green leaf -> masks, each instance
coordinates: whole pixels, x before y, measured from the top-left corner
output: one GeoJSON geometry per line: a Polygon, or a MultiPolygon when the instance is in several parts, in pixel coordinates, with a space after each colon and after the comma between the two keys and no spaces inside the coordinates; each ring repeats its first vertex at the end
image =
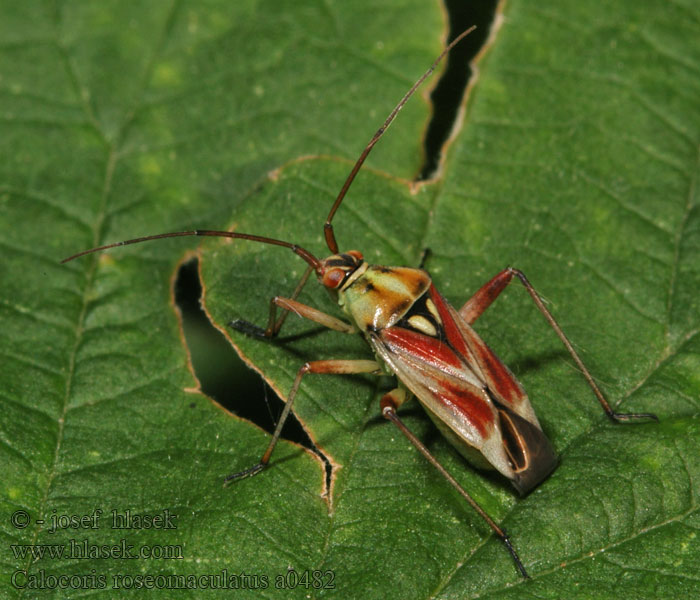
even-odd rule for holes
{"type": "MultiPolygon", "coordinates": [[[[257,462],[270,437],[197,392],[172,299],[171,282],[180,259],[199,245],[195,239],[170,240],[119,249],[60,266],[59,259],[91,246],[152,233],[199,228],[230,228],[290,240],[324,256],[322,222],[355,157],[394,104],[441,49],[444,25],[440,5],[405,1],[385,6],[355,3],[210,2],[4,3],[0,57],[2,277],[2,512],[4,597],[67,597],[66,575],[75,595],[99,592],[111,598],[117,585],[143,597],[134,575],[226,576],[239,597],[443,598],[494,597],[688,597],[697,585],[700,361],[700,214],[698,210],[698,12],[692,3],[599,4],[510,2],[485,57],[438,180],[412,193],[407,181],[419,168],[428,105],[417,95],[377,146],[333,222],[342,249],[359,248],[372,263],[416,265],[425,246],[433,251],[427,266],[438,288],[456,306],[509,263],[527,272],[615,407],[658,413],[660,424],[612,425],[603,414],[585,383],[525,292],[514,285],[477,323],[477,329],[520,378],[562,462],[551,478],[522,500],[502,479],[473,470],[450,448],[414,402],[401,409],[407,423],[490,514],[508,530],[533,580],[522,582],[506,552],[484,524],[378,412],[383,381],[370,377],[306,376],[293,410],[334,469],[331,494],[323,498],[325,475],[321,461],[294,444],[281,441],[265,473],[223,489],[222,477],[257,462]],[[71,541],[101,546],[167,547],[181,559],[118,559],[114,549],[86,559],[20,558],[21,544],[56,544],[69,550],[71,541]],[[111,529],[111,511],[174,516],[169,529],[111,529]],[[277,589],[277,583],[293,583],[295,573],[319,570],[335,589],[277,589]],[[53,533],[50,523],[60,516],[89,517],[71,522],[53,533]],[[23,569],[40,589],[17,590],[24,581],[23,569]]],[[[305,265],[287,249],[209,239],[200,250],[206,309],[222,331],[234,317],[264,324],[272,295],[290,295],[305,265]]],[[[284,397],[303,361],[324,358],[370,358],[360,338],[322,330],[291,315],[280,343],[268,344],[227,331],[233,342],[284,397]]],[[[300,299],[326,312],[339,313],[313,281],[300,299]]],[[[152,595],[171,596],[179,580],[141,580],[152,595]]],[[[224,596],[190,586],[181,597],[224,596]]]]}

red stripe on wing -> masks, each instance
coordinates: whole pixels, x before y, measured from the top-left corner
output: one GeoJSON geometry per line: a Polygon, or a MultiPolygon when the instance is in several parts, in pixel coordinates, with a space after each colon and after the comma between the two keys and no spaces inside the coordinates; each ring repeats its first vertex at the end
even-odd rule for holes
{"type": "Polygon", "coordinates": [[[453,310],[432,284],[429,290],[430,297],[434,303],[443,322],[445,333],[448,341],[458,352],[462,353],[467,361],[474,366],[490,389],[496,396],[512,405],[518,405],[527,398],[523,389],[510,371],[468,324],[462,320],[458,313],[453,310]]]}
{"type": "Polygon", "coordinates": [[[452,382],[439,381],[439,390],[436,392],[442,401],[452,405],[461,413],[466,416],[468,420],[475,428],[480,436],[485,439],[493,429],[494,420],[493,410],[488,401],[482,396],[473,392],[462,385],[456,384],[452,382]]]}
{"type": "Polygon", "coordinates": [[[463,362],[451,347],[430,336],[399,327],[390,327],[382,330],[382,339],[390,346],[395,345],[437,369],[441,369],[445,364],[460,370],[463,366],[463,362]]]}
{"type": "Polygon", "coordinates": [[[479,339],[480,344],[476,345],[474,349],[478,355],[480,363],[487,379],[489,389],[495,393],[498,397],[503,399],[512,404],[518,404],[526,395],[519,383],[509,369],[504,365],[484,342],[479,339]]]}
{"type": "Polygon", "coordinates": [[[469,360],[472,354],[466,343],[458,326],[449,309],[449,305],[432,284],[431,285],[428,293],[436,308],[443,324],[443,328],[448,341],[453,348],[469,360]]]}
{"type": "Polygon", "coordinates": [[[463,422],[468,422],[476,431],[481,438],[485,438],[492,433],[495,422],[494,410],[489,401],[481,390],[482,385],[462,358],[448,345],[435,338],[399,327],[390,327],[381,332],[382,341],[390,352],[400,360],[392,365],[398,375],[412,392],[434,412],[441,412],[434,404],[439,403],[448,408],[451,413],[458,414],[463,422]]]}

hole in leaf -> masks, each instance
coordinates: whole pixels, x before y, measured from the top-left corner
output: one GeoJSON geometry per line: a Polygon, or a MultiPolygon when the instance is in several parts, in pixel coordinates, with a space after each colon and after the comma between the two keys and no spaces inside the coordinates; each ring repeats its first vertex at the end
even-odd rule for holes
{"type": "MultiPolygon", "coordinates": [[[[258,374],[245,365],[221,333],[213,327],[200,305],[201,287],[198,272],[198,261],[194,259],[181,265],[175,283],[175,300],[181,312],[184,332],[194,370],[204,393],[238,416],[253,422],[271,434],[283,409],[283,403],[258,374]]],[[[473,73],[468,64],[476,57],[488,38],[498,5],[498,0],[486,0],[476,3],[466,3],[462,0],[444,0],[450,23],[450,41],[473,24],[478,28],[453,49],[448,59],[446,67],[431,95],[433,110],[424,141],[425,161],[416,180],[430,179],[438,169],[444,147],[454,127],[466,88],[473,73]]],[[[301,445],[318,455],[325,464],[326,490],[330,489],[332,474],[332,464],[315,446],[292,412],[282,432],[283,438],[301,445]]]]}
{"type": "Polygon", "coordinates": [[[498,1],[492,0],[477,2],[466,2],[462,0],[444,0],[450,23],[449,42],[472,25],[476,25],[477,29],[469,35],[453,49],[448,57],[445,69],[431,95],[433,113],[426,132],[424,143],[425,161],[416,179],[420,181],[429,179],[435,175],[441,161],[443,149],[451,134],[468,84],[473,74],[470,63],[482,49],[488,38],[496,13],[498,1]]]}
{"type": "MultiPolygon", "coordinates": [[[[202,392],[238,416],[252,422],[272,434],[285,405],[260,376],[243,362],[219,330],[213,326],[200,306],[202,289],[198,271],[198,260],[194,259],[182,264],[178,272],[175,284],[175,301],[181,312],[184,332],[195,374],[200,382],[202,392]]],[[[286,422],[281,434],[282,438],[300,444],[318,455],[324,461],[326,473],[326,489],[329,489],[332,473],[330,461],[319,451],[292,412],[286,422]]],[[[261,455],[265,448],[259,448],[261,455]]]]}

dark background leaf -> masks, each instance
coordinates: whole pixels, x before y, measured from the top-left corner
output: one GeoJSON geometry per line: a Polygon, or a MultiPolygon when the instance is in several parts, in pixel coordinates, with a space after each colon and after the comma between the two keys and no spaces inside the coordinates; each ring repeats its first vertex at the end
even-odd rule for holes
{"type": "MultiPolygon", "coordinates": [[[[599,5],[510,3],[467,105],[465,126],[451,145],[441,179],[411,195],[406,180],[419,170],[427,104],[415,97],[374,153],[335,220],[340,245],[361,249],[372,262],[415,265],[425,245],[434,251],[428,266],[438,286],[456,306],[507,263],[523,269],[546,299],[615,406],[658,413],[660,425],[613,426],[602,412],[522,289],[512,289],[479,321],[478,329],[521,378],[562,461],[552,478],[525,499],[518,499],[504,481],[470,470],[413,404],[405,407],[406,420],[494,517],[508,528],[534,580],[523,585],[501,546],[402,438],[378,417],[379,383],[368,377],[307,377],[295,411],[314,442],[336,467],[331,509],[323,497],[324,469],[318,460],[293,444],[281,442],[267,473],[224,490],[221,476],[256,462],[269,436],[197,394],[171,300],[171,283],[178,260],[198,243],[176,240],[125,248],[61,267],[57,259],[92,245],[166,230],[231,227],[295,241],[323,254],[321,223],[352,161],[401,94],[439,52],[445,27],[439,4],[396,2],[381,8],[350,3],[209,3],[8,3],[2,8],[0,186],[4,246],[2,328],[3,595],[68,596],[67,590],[16,591],[8,577],[21,568],[33,575],[105,575],[110,597],[115,576],[152,574],[267,575],[268,589],[251,589],[262,580],[242,579],[238,595],[373,597],[687,597],[697,584],[698,363],[698,111],[699,17],[694,4],[599,5]],[[88,538],[91,544],[182,545],[182,560],[16,559],[10,544],[63,544],[88,538]],[[112,530],[107,519],[110,510],[177,514],[176,530],[112,530]],[[275,590],[275,578],[290,569],[334,571],[336,590],[275,590]],[[35,519],[90,514],[97,507],[105,512],[98,528],[51,531],[35,519]],[[25,509],[33,521],[25,530],[11,527],[9,515],[25,509]]],[[[270,296],[290,293],[304,264],[279,248],[212,241],[201,252],[207,309],[221,327],[236,316],[264,323],[270,296]]],[[[304,359],[367,356],[362,342],[291,318],[285,335],[310,334],[272,346],[231,334],[234,342],[283,395],[304,359]]],[[[311,283],[303,298],[326,311],[334,308],[311,283]]]]}

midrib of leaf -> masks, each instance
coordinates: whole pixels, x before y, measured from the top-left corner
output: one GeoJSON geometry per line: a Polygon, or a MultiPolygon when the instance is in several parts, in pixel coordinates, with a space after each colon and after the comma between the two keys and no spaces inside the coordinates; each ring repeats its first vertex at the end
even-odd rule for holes
{"type": "MultiPolygon", "coordinates": [[[[690,217],[691,213],[697,206],[694,202],[696,194],[698,173],[700,170],[700,145],[696,149],[696,157],[695,168],[690,177],[684,212],[679,224],[678,230],[674,242],[674,253],[671,276],[669,281],[667,311],[666,334],[667,345],[670,349],[673,343],[671,336],[671,324],[674,294],[678,277],[678,271],[681,260],[681,245],[683,241],[683,235],[686,230],[687,223],[690,217]]],[[[678,347],[684,342],[681,341],[678,347]]]]}
{"type": "MultiPolygon", "coordinates": [[[[442,197],[439,188],[440,182],[446,171],[444,155],[440,168],[434,178],[418,184],[419,187],[432,186],[434,191],[431,198],[424,229],[418,236],[422,241],[420,247],[426,248],[426,241],[433,225],[432,216],[442,197]]],[[[461,102],[454,128],[442,149],[443,154],[465,124],[464,114],[468,104],[473,81],[469,81],[461,102]]],[[[368,424],[372,418],[369,410],[373,403],[371,400],[367,405],[361,433],[353,437],[354,441],[353,447],[343,465],[343,469],[350,473],[357,452],[368,424]]],[[[464,552],[461,558],[455,560],[454,568],[434,591],[435,596],[447,585],[461,564],[485,544],[490,541],[492,536],[485,536],[474,546],[464,552]]],[[[326,564],[330,544],[333,537],[336,511],[331,509],[329,513],[328,531],[323,541],[324,545],[320,554],[321,558],[318,568],[322,570],[326,564]]],[[[390,173],[379,172],[366,165],[362,172],[368,172],[397,181],[408,187],[412,187],[416,182],[403,180],[390,173]]],[[[471,65],[473,69],[496,38],[497,28],[494,23],[494,28],[477,58],[471,65]]],[[[373,61],[371,65],[410,86],[413,82],[398,74],[388,71],[386,67],[373,61]]],[[[354,206],[350,203],[343,207],[350,212],[370,230],[372,226],[354,206]]],[[[404,255],[402,249],[397,247],[379,231],[374,231],[375,236],[384,240],[398,255],[404,255]]],[[[305,183],[310,186],[320,188],[331,196],[334,191],[315,181],[304,178],[305,183]]],[[[333,485],[331,489],[333,504],[340,503],[344,490],[335,490],[333,485]]],[[[376,397],[381,384],[378,378],[372,400],[376,397]]],[[[440,76],[437,72],[433,76],[437,81],[440,76]]],[[[293,378],[294,373],[288,373],[289,378],[293,378]]],[[[500,3],[499,14],[504,4],[500,3]]],[[[443,38],[447,32],[442,32],[443,38]]],[[[432,87],[438,84],[434,81],[432,87]]]]}
{"type": "MultiPolygon", "coordinates": [[[[90,261],[85,279],[86,283],[81,299],[81,306],[75,328],[75,334],[72,346],[68,355],[68,370],[65,381],[65,388],[56,437],[56,445],[52,464],[49,469],[47,478],[41,498],[38,514],[44,515],[47,509],[50,489],[57,473],[60,453],[62,445],[66,418],[69,408],[78,352],[83,336],[85,320],[89,304],[89,292],[92,288],[95,280],[98,262],[94,258],[90,261]]],[[[94,239],[97,244],[98,232],[102,230],[106,212],[106,206],[116,162],[116,153],[110,149],[106,165],[101,198],[101,208],[98,214],[97,224],[94,228],[94,239]]],[[[40,533],[44,530],[42,526],[34,528],[31,544],[36,544],[40,533]]],[[[29,554],[25,566],[25,570],[28,574],[32,563],[31,553],[29,554]]],[[[20,590],[20,596],[22,595],[24,590],[20,590]]],[[[77,78],[72,80],[77,83],[77,78]]]]}
{"type": "MultiPolygon", "coordinates": [[[[119,128],[115,143],[111,141],[101,128],[90,100],[89,90],[82,83],[68,51],[62,43],[59,33],[61,24],[58,7],[54,4],[51,16],[55,30],[55,43],[70,79],[87,119],[106,146],[107,158],[100,200],[100,207],[96,214],[93,227],[93,245],[97,246],[101,242],[107,220],[112,181],[119,157],[118,146],[133,120],[152,75],[154,65],[172,27],[180,0],[175,0],[171,6],[171,10],[144,71],[140,86],[132,107],[126,111],[123,123],[119,128]]],[[[98,260],[92,257],[86,273],[84,290],[81,299],[81,306],[74,330],[75,334],[72,346],[68,354],[68,363],[63,400],[58,421],[55,450],[38,509],[38,514],[45,514],[48,506],[50,489],[58,471],[58,465],[64,436],[65,422],[68,413],[79,349],[82,341],[85,321],[88,310],[90,293],[94,285],[98,269],[98,260]]],[[[36,544],[43,529],[43,525],[34,528],[30,544],[36,544]]],[[[24,570],[28,574],[33,563],[31,552],[25,561],[24,570]]],[[[19,588],[19,597],[23,596],[25,589],[19,588]]]]}
{"type": "MultiPolygon", "coordinates": [[[[81,300],[81,307],[74,330],[75,334],[72,346],[68,355],[68,370],[65,380],[65,388],[58,423],[53,461],[48,470],[48,474],[41,497],[38,514],[46,514],[50,490],[57,473],[60,454],[64,435],[65,421],[70,401],[78,351],[81,342],[88,305],[88,292],[92,287],[97,266],[96,261],[91,259],[85,279],[86,284],[81,300]]],[[[88,121],[104,142],[106,139],[100,130],[99,124],[88,100],[89,96],[86,89],[81,84],[68,52],[62,42],[59,34],[60,26],[60,16],[57,5],[53,5],[52,17],[55,33],[55,45],[64,64],[70,80],[88,121]]],[[[98,233],[102,228],[105,211],[105,205],[116,160],[114,152],[110,150],[105,172],[101,198],[101,208],[98,214],[98,226],[93,229],[93,241],[96,245],[98,233]]],[[[44,526],[34,527],[30,544],[36,544],[44,526]]],[[[25,561],[24,570],[28,574],[33,562],[31,552],[25,561]]],[[[19,588],[19,597],[24,596],[24,590],[19,588]]]]}
{"type": "MultiPolygon", "coordinates": [[[[442,150],[443,156],[439,169],[436,174],[437,178],[429,180],[426,184],[434,186],[435,192],[431,200],[425,227],[421,235],[421,247],[428,248],[427,240],[434,226],[434,214],[440,202],[444,197],[441,191],[441,183],[445,175],[449,170],[450,164],[446,155],[452,142],[458,137],[459,133],[468,124],[469,120],[467,113],[472,91],[480,76],[479,65],[498,37],[505,1],[499,3],[489,36],[475,60],[470,63],[472,74],[459,107],[454,127],[442,150]]],[[[431,593],[430,598],[436,598],[447,587],[461,567],[465,563],[485,545],[492,541],[493,535],[486,535],[470,548],[466,548],[460,557],[454,560],[452,566],[431,593]]],[[[505,512],[506,517],[517,507],[515,506],[505,512]]]]}

